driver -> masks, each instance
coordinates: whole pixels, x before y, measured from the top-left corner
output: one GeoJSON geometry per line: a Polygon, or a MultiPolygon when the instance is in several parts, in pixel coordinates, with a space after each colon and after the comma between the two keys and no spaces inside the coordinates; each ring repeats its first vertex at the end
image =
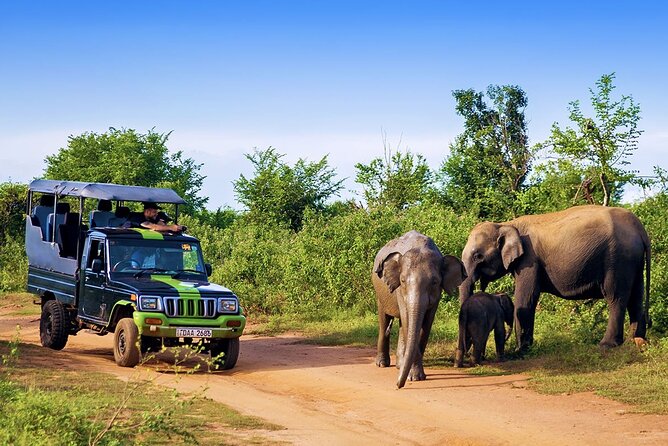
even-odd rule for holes
{"type": "Polygon", "coordinates": [[[184,226],[176,224],[167,224],[164,220],[160,218],[159,212],[162,208],[153,202],[143,202],[144,208],[143,213],[135,213],[131,214],[126,225],[133,227],[141,227],[161,232],[180,232],[184,230],[184,226]]]}

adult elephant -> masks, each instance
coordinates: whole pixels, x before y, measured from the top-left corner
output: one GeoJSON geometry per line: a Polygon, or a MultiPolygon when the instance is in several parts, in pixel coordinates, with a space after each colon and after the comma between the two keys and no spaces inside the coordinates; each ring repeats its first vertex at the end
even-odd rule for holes
{"type": "Polygon", "coordinates": [[[390,363],[389,349],[391,323],[395,317],[400,317],[400,330],[397,351],[397,366],[400,370],[397,385],[398,389],[403,387],[407,379],[414,380],[426,380],[422,360],[442,290],[452,294],[466,277],[464,266],[460,260],[453,256],[443,256],[431,238],[415,231],[411,231],[387,243],[377,254],[373,266],[372,278],[378,305],[378,351],[375,364],[380,367],[388,367],[390,363]]]}
{"type": "Polygon", "coordinates": [[[644,227],[635,215],[624,209],[591,205],[570,208],[559,212],[525,216],[503,223],[482,222],[472,229],[462,255],[468,276],[460,287],[460,301],[464,301],[472,294],[475,282],[480,281],[483,292],[489,282],[511,273],[515,280],[515,326],[518,348],[525,351],[533,342],[535,312],[540,293],[545,292],[567,299],[606,298],[609,310],[609,322],[604,336],[600,343],[603,348],[623,344],[623,327],[625,311],[629,314],[632,335],[638,343],[645,339],[648,318],[650,273],[650,242],[644,227]],[[643,267],[646,267],[646,286],[643,282],[643,267]],[[643,312],[643,287],[647,298],[643,312]]]}

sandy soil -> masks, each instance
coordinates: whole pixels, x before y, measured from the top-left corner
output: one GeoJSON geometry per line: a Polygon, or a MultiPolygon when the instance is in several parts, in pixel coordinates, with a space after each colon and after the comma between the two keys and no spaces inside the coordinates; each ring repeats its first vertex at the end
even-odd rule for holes
{"type": "MultiPolygon", "coordinates": [[[[273,337],[243,336],[241,340],[241,354],[236,368],[226,372],[199,372],[189,375],[169,373],[168,357],[137,369],[126,369],[115,366],[112,351],[112,336],[101,337],[91,333],[82,332],[71,338],[63,351],[43,350],[43,357],[33,359],[51,367],[84,367],[128,378],[144,373],[157,377],[156,382],[188,392],[205,388],[208,397],[222,402],[245,414],[254,415],[286,428],[265,433],[271,440],[298,445],[371,445],[378,444],[411,445],[664,445],[668,445],[668,416],[632,414],[629,407],[588,393],[556,396],[539,395],[526,388],[527,377],[522,375],[491,377],[470,376],[456,369],[427,369],[428,379],[422,382],[408,382],[404,389],[395,389],[397,371],[394,367],[381,369],[374,365],[375,348],[325,347],[301,343],[301,338],[294,335],[273,337]]],[[[9,340],[20,323],[22,341],[39,344],[37,317],[9,317],[0,315],[0,339],[9,340]]]]}

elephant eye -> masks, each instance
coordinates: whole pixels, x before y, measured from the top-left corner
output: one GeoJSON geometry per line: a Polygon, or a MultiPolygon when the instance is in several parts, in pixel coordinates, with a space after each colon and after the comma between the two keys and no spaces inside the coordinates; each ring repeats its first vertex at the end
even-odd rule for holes
{"type": "Polygon", "coordinates": [[[474,252],[472,256],[473,261],[477,263],[481,262],[483,259],[483,255],[478,252],[474,252]]]}

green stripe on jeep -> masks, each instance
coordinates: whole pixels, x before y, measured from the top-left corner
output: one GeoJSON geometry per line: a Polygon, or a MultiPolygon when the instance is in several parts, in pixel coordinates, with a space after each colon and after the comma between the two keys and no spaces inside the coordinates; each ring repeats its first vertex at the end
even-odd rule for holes
{"type": "Polygon", "coordinates": [[[162,282],[170,286],[176,290],[180,297],[194,297],[198,298],[201,297],[198,289],[193,284],[174,279],[168,276],[162,275],[151,275],[151,280],[162,282]]]}
{"type": "Polygon", "coordinates": [[[149,229],[135,228],[130,228],[130,229],[139,233],[144,239],[163,240],[165,240],[163,236],[160,232],[149,229]]]}

